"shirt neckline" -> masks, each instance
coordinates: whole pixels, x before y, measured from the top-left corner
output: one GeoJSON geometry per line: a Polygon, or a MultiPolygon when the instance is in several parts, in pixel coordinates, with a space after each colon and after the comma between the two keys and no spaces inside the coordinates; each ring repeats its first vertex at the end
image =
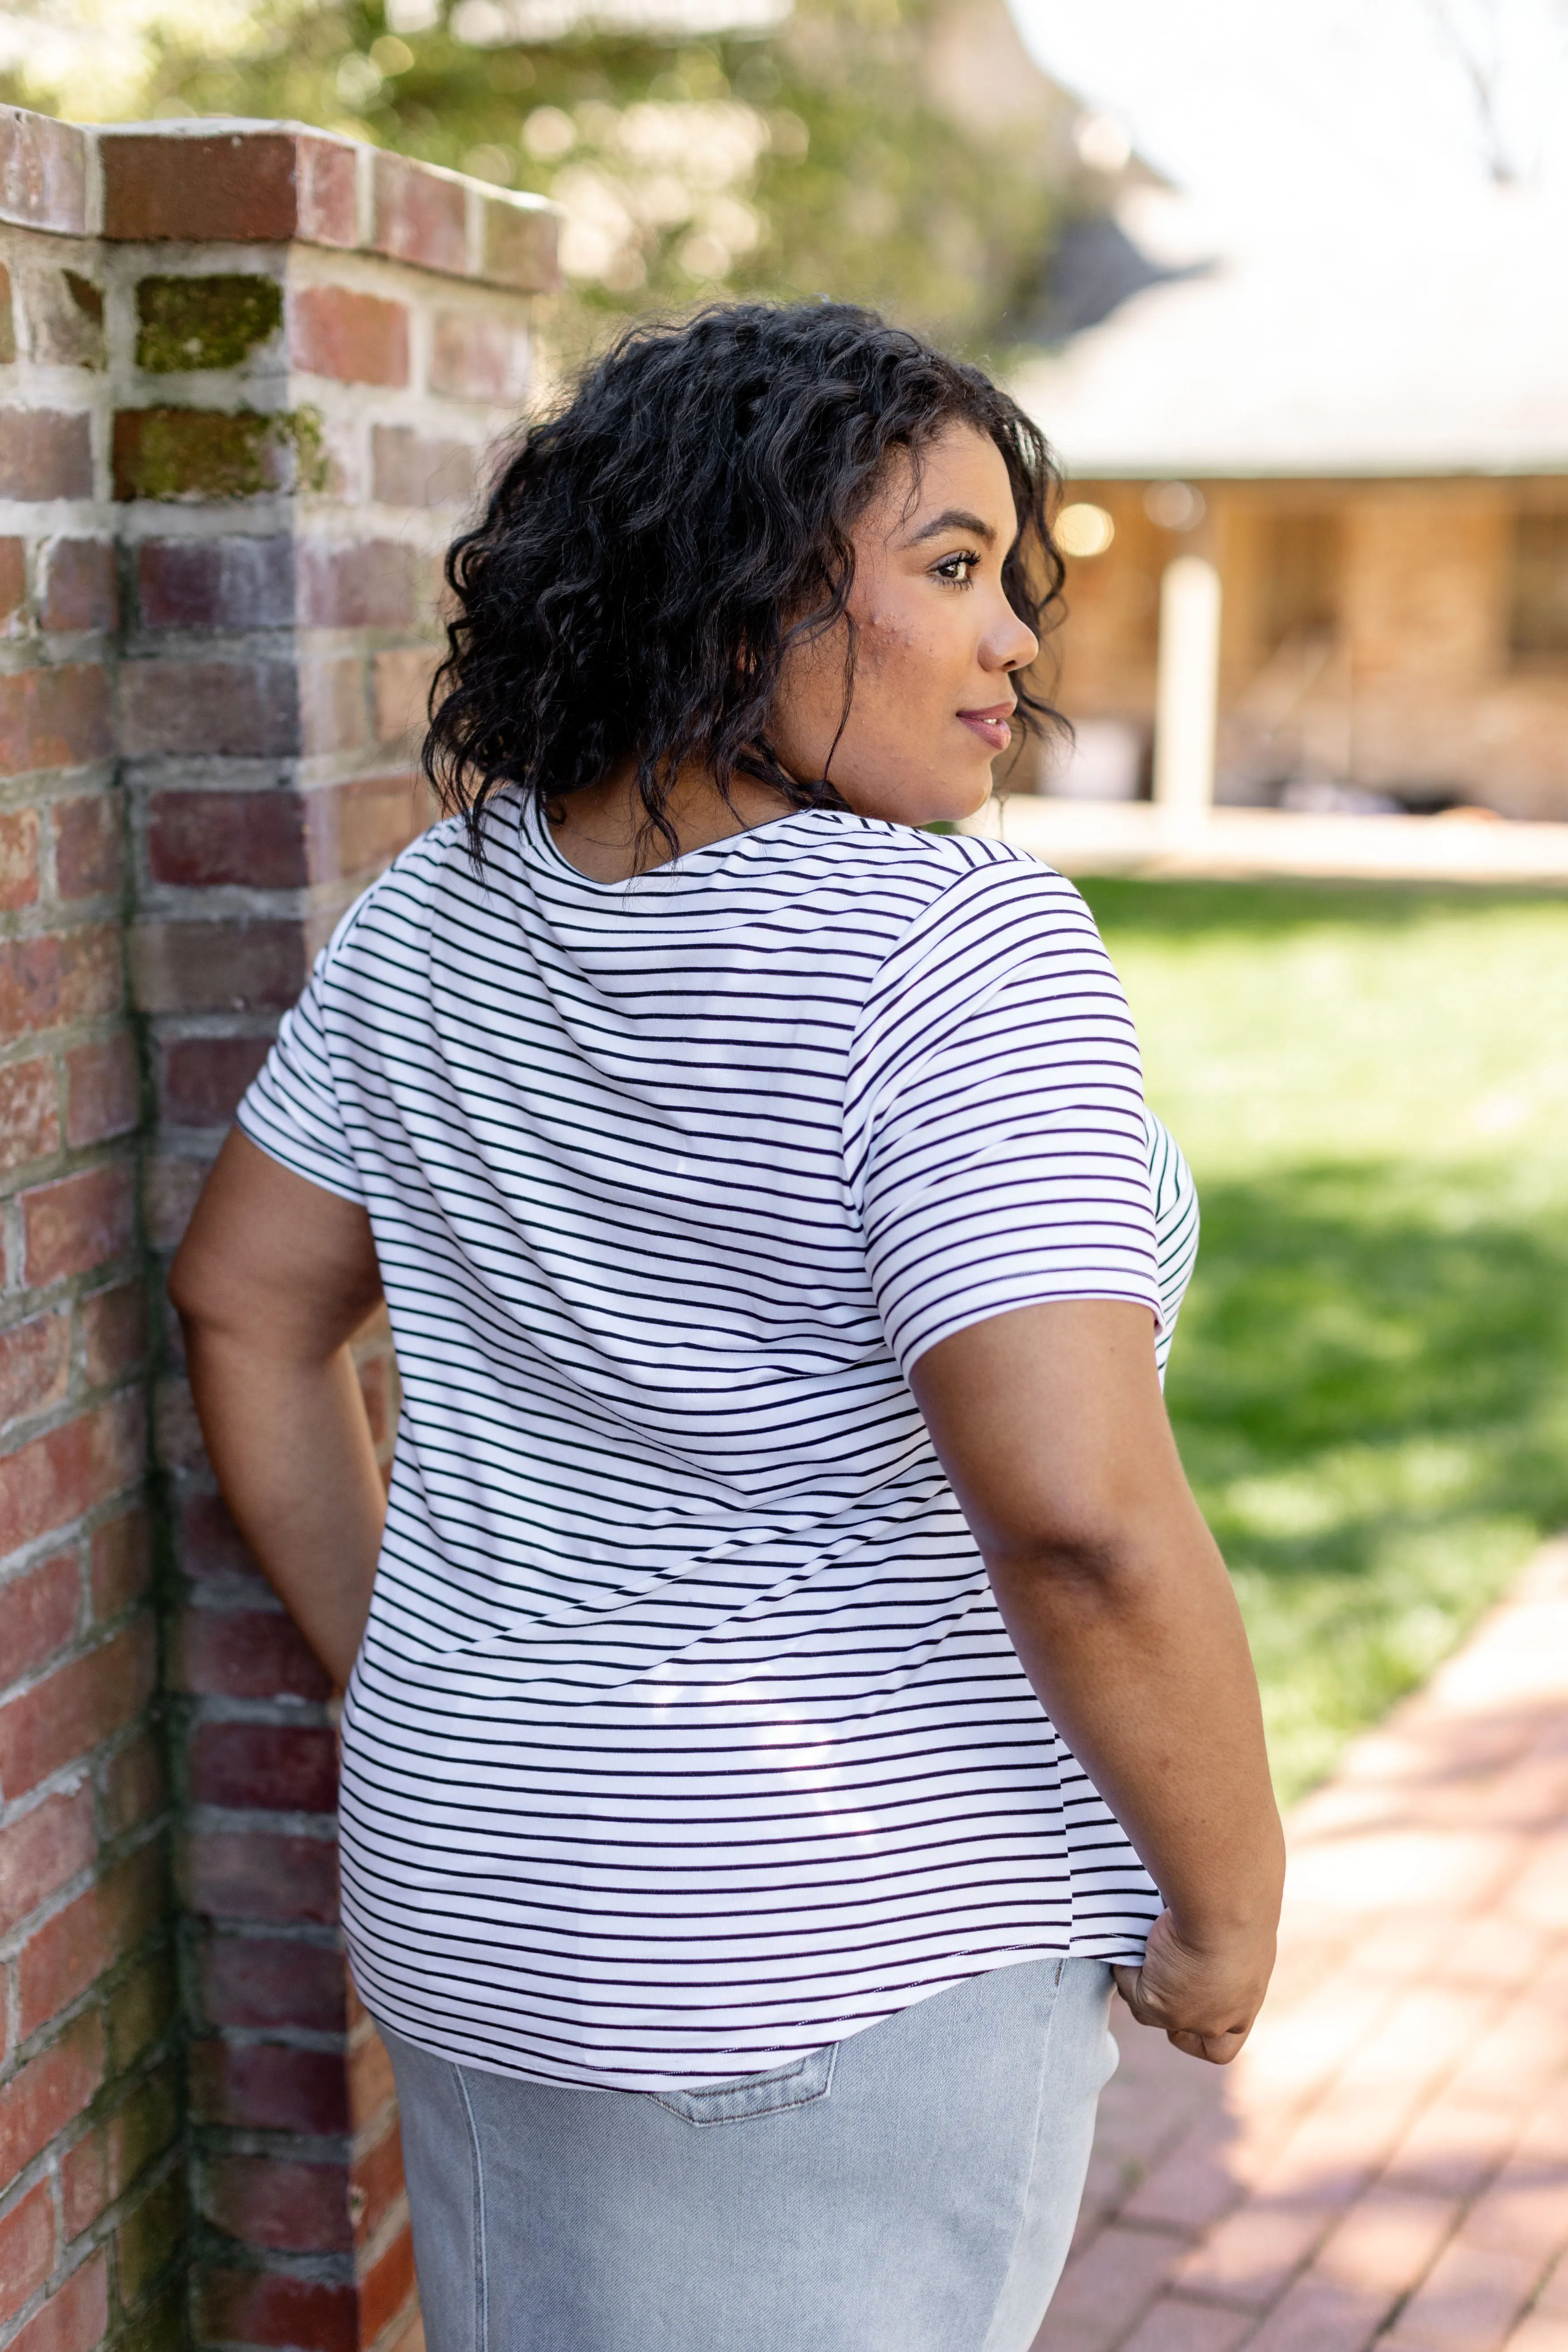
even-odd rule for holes
{"type": "Polygon", "coordinates": [[[701,845],[648,869],[614,880],[600,880],[581,871],[556,845],[539,799],[531,792],[522,796],[519,830],[524,848],[546,864],[555,875],[593,894],[611,897],[680,880],[689,875],[698,862],[718,854],[726,857],[763,835],[773,835],[802,818],[853,816],[854,812],[827,809],[796,809],[741,832],[701,845]]]}

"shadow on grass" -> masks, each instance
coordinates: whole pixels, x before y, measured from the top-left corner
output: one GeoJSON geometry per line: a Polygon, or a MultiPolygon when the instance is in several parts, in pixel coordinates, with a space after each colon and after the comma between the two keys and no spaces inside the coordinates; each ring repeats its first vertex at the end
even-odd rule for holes
{"type": "Polygon", "coordinates": [[[1485,1171],[1437,1173],[1426,1165],[1306,1166],[1204,1189],[1204,1248],[1173,1358],[1169,1401],[1190,1476],[1234,1572],[1259,1665],[1280,1792],[1292,1797],[1330,1768],[1342,1742],[1429,1672],[1544,1536],[1568,1523],[1568,1228],[1556,1209],[1528,1215],[1493,1197],[1485,1171]]]}

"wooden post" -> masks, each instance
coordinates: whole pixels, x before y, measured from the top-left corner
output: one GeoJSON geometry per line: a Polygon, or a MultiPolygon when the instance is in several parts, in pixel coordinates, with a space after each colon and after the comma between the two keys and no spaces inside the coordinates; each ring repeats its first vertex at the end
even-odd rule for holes
{"type": "Polygon", "coordinates": [[[1177,557],[1166,569],[1162,584],[1153,786],[1154,802],[1181,817],[1203,821],[1213,804],[1220,640],[1221,585],[1215,566],[1199,556],[1177,557]]]}

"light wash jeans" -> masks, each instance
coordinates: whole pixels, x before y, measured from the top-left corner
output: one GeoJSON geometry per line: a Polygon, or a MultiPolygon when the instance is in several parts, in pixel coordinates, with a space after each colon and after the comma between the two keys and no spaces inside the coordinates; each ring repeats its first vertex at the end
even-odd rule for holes
{"type": "Polygon", "coordinates": [[[1107,2021],[1110,1970],[1097,1960],[1023,1962],[981,1975],[777,2071],[691,2092],[637,2094],[544,2085],[455,2065],[384,2032],[397,2080],[420,2292],[429,2352],[1027,2352],[1062,2268],[1082,2191],[1099,2093],[1116,2063],[1107,2021]]]}

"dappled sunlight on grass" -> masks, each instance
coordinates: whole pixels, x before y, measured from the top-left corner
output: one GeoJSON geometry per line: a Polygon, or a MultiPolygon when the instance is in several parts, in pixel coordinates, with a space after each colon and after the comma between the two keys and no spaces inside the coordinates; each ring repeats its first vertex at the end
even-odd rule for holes
{"type": "Polygon", "coordinates": [[[1553,1050],[1568,1034],[1568,903],[1338,891],[1090,884],[1089,890],[1139,1015],[1152,1099],[1189,1152],[1204,1195],[1204,1248],[1173,1361],[1169,1401],[1191,1476],[1234,1571],[1259,1664],[1280,1791],[1292,1796],[1330,1767],[1343,1739],[1427,1674],[1548,1532],[1568,1523],[1568,1060],[1553,1050]]]}

